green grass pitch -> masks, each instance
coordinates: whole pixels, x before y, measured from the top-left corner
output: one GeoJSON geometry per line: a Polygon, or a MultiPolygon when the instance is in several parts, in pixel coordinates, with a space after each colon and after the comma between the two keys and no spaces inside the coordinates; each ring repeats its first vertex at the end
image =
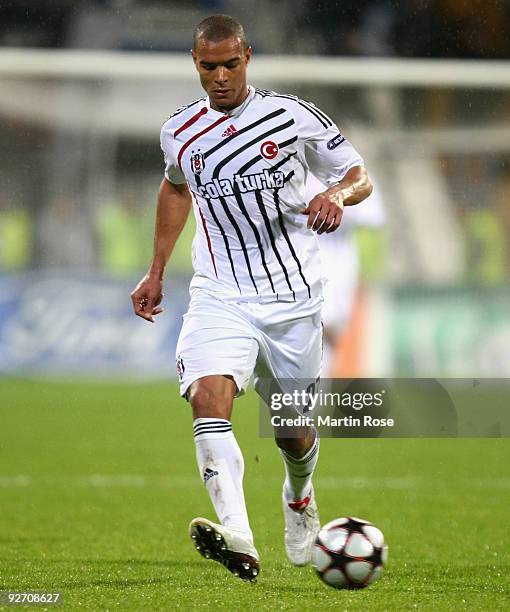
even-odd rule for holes
{"type": "Polygon", "coordinates": [[[236,402],[233,426],[245,456],[245,488],[251,521],[261,559],[261,574],[257,584],[243,583],[217,564],[199,557],[186,534],[189,520],[198,514],[215,519],[195,464],[189,408],[178,396],[176,385],[63,384],[7,380],[0,382],[0,589],[62,591],[65,609],[238,610],[510,610],[509,552],[510,450],[509,439],[393,440],[323,440],[315,482],[322,522],[347,514],[369,519],[382,529],[389,544],[389,567],[379,582],[364,591],[336,591],[321,583],[311,568],[292,568],[284,554],[280,499],[283,465],[272,440],[258,438],[258,403],[253,392],[236,402]]]}

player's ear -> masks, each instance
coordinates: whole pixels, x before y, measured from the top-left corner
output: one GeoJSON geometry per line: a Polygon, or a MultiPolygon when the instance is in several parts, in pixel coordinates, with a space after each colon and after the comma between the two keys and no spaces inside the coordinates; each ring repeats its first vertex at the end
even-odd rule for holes
{"type": "Polygon", "coordinates": [[[193,61],[196,67],[197,63],[197,55],[194,49],[191,49],[190,51],[193,61]]]}
{"type": "Polygon", "coordinates": [[[250,61],[252,52],[252,47],[250,46],[248,46],[245,51],[245,55],[246,63],[247,65],[250,61]]]}

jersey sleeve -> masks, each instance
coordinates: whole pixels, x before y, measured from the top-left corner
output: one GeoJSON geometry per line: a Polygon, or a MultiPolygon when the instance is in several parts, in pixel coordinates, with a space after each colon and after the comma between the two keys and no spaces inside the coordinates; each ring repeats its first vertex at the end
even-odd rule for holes
{"type": "Polygon", "coordinates": [[[160,137],[160,145],[163,152],[165,168],[164,173],[167,180],[172,183],[177,184],[181,184],[186,182],[186,178],[182,172],[175,157],[174,150],[173,130],[171,128],[170,121],[168,121],[162,126],[160,137]]]}
{"type": "Polygon", "coordinates": [[[353,146],[340,132],[338,128],[330,118],[319,109],[310,103],[300,100],[296,119],[299,137],[304,141],[306,160],[310,170],[319,180],[329,186],[339,182],[352,167],[365,164],[363,159],[353,146]]]}

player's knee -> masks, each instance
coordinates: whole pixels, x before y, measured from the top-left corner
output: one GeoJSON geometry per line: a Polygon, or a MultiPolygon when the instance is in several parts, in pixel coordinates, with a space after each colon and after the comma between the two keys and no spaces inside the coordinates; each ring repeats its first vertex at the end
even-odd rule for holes
{"type": "Polygon", "coordinates": [[[200,416],[220,417],[221,415],[216,413],[221,410],[223,404],[222,399],[212,390],[204,386],[195,385],[191,388],[189,394],[189,400],[195,414],[200,412],[200,416]]]}
{"type": "Polygon", "coordinates": [[[289,437],[275,437],[275,441],[277,446],[293,457],[300,458],[304,456],[312,446],[315,438],[314,430],[311,430],[297,437],[287,438],[289,437]]]}
{"type": "Polygon", "coordinates": [[[229,385],[208,384],[206,381],[199,380],[192,384],[188,393],[188,398],[193,410],[193,418],[221,418],[230,420],[232,408],[233,398],[235,394],[235,386],[229,385]]]}

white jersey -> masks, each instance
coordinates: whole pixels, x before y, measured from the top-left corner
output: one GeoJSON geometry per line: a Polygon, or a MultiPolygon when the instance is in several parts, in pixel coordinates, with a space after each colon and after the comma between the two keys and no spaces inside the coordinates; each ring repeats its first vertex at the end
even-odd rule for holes
{"type": "Polygon", "coordinates": [[[187,182],[192,196],[197,229],[193,244],[193,263],[195,272],[190,289],[201,288],[225,300],[242,301],[289,301],[304,300],[322,295],[321,267],[316,234],[307,228],[307,216],[300,213],[305,206],[305,182],[309,170],[328,186],[340,181],[351,167],[364,164],[362,158],[342,135],[329,117],[312,104],[296,98],[250,87],[248,96],[241,106],[227,113],[214,110],[206,97],[175,112],[162,127],[161,144],[165,158],[165,178],[174,183],[187,182]]]}

